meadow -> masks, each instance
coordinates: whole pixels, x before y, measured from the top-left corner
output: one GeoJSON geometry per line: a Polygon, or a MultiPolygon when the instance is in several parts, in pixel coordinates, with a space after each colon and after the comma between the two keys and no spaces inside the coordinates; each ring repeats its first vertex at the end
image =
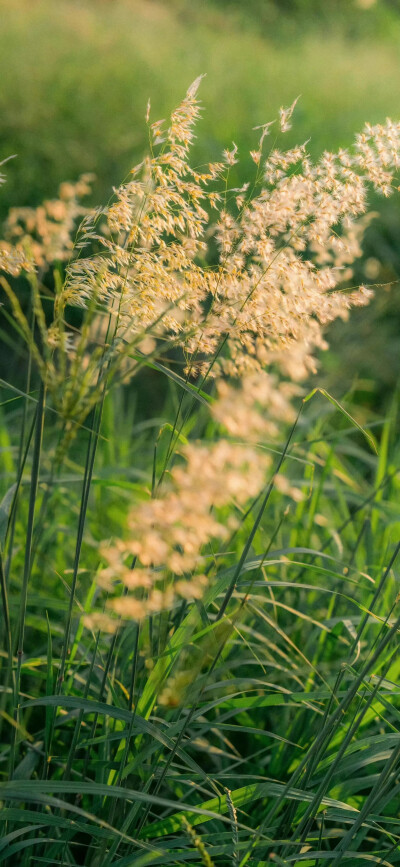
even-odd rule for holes
{"type": "Polygon", "coordinates": [[[1,156],[20,155],[2,166],[3,235],[0,244],[1,337],[1,423],[0,582],[2,609],[0,660],[0,864],[15,865],[226,867],[395,865],[400,863],[399,605],[398,570],[400,539],[396,302],[400,143],[396,88],[398,17],[392,3],[347,15],[343,3],[327,3],[320,23],[312,18],[319,4],[286,3],[283,16],[272,1],[262,6],[208,1],[201,9],[186,3],[68,2],[0,2],[5,27],[0,34],[0,68],[3,74],[1,156]]]}
{"type": "Polygon", "coordinates": [[[275,118],[281,104],[289,104],[300,95],[295,128],[288,136],[290,146],[310,139],[309,148],[315,158],[323,151],[347,146],[366,121],[381,122],[398,111],[398,93],[400,25],[395,14],[382,26],[383,12],[369,20],[374,10],[356,11],[350,28],[334,16],[320,21],[314,10],[328,5],[316,3],[308,15],[287,16],[281,24],[279,14],[259,28],[251,16],[238,17],[239,4],[208,1],[204,4],[130,0],[59,0],[56,5],[46,0],[1,2],[0,71],[2,83],[1,106],[0,159],[17,154],[7,173],[7,184],[3,189],[0,207],[2,218],[13,205],[37,205],[46,197],[54,197],[61,181],[74,180],[84,171],[96,174],[93,202],[106,201],[110,190],[141,157],[148,143],[143,121],[149,96],[156,117],[168,116],[191,81],[204,72],[203,99],[207,107],[198,132],[193,159],[216,156],[234,140],[242,156],[242,175],[249,170],[248,152],[257,142],[252,127],[275,118]]]}

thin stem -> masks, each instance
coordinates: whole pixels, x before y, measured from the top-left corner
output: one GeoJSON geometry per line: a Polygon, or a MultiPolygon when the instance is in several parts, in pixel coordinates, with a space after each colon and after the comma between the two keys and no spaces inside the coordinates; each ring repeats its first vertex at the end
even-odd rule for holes
{"type": "MultiPolygon", "coordinates": [[[[15,687],[14,719],[18,723],[18,710],[20,698],[20,691],[21,671],[24,648],[28,587],[31,571],[32,545],[35,509],[37,496],[43,429],[45,402],[45,386],[41,382],[36,414],[35,433],[29,503],[23,577],[21,592],[17,647],[17,665],[15,687]]],[[[13,773],[15,757],[16,734],[13,738],[13,746],[10,756],[10,777],[13,773]]]]}

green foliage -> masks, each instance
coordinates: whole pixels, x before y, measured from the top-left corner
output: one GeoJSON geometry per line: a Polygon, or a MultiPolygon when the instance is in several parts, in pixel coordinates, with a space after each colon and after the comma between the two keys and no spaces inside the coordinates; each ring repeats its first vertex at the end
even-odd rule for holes
{"type": "MultiPolygon", "coordinates": [[[[55,5],[47,0],[35,2],[1,0],[0,75],[3,83],[1,97],[0,158],[16,154],[0,199],[3,218],[11,205],[37,204],[46,196],[53,196],[61,180],[74,180],[85,170],[97,174],[96,201],[104,200],[116,178],[123,177],[146,147],[142,121],[148,98],[152,93],[154,116],[166,116],[188,82],[203,71],[208,75],[203,87],[208,109],[201,135],[209,156],[211,147],[216,158],[229,139],[236,141],[242,156],[256,145],[252,127],[275,117],[280,104],[289,104],[301,93],[294,144],[310,136],[313,154],[347,144],[366,119],[375,122],[396,114],[398,102],[397,83],[399,71],[398,32],[395,27],[378,39],[375,23],[371,40],[366,34],[351,42],[342,27],[313,34],[313,16],[297,14],[285,19],[284,25],[260,30],[243,26],[228,4],[221,9],[215,2],[174,4],[118,0],[112,2],[60,0],[55,5]]],[[[257,20],[272,3],[253,1],[257,20]]],[[[332,8],[318,0],[318,9],[332,8]]],[[[199,145],[199,161],[206,155],[199,145]]]]}
{"type": "Polygon", "coordinates": [[[292,36],[300,29],[320,29],[325,28],[342,30],[351,38],[379,35],[387,36],[393,27],[398,27],[399,0],[323,0],[252,0],[248,0],[245,9],[239,0],[209,0],[210,4],[229,12],[236,11],[242,19],[252,23],[259,29],[266,31],[271,27],[282,35],[284,30],[292,36]]]}
{"type": "MultiPolygon", "coordinates": [[[[266,864],[398,864],[397,778],[400,759],[399,734],[397,560],[400,523],[395,404],[379,436],[381,447],[378,459],[351,423],[320,394],[307,403],[286,456],[285,473],[306,492],[306,500],[290,507],[287,498],[274,492],[264,510],[255,502],[225,554],[221,552],[214,578],[201,603],[155,617],[143,623],[123,626],[111,637],[83,629],[82,618],[96,596],[97,541],[123,525],[127,499],[137,472],[151,473],[152,448],[159,429],[133,425],[114,390],[107,399],[93,476],[82,468],[91,441],[82,432],[76,457],[57,478],[48,477],[53,431],[48,419],[42,448],[37,434],[41,416],[27,403],[25,429],[31,429],[28,469],[40,460],[31,566],[24,621],[25,655],[11,658],[5,632],[2,658],[2,820],[1,861],[29,865],[35,857],[53,865],[103,865],[266,864]],[[71,595],[71,571],[76,523],[88,482],[90,493],[75,588],[71,595]],[[222,620],[216,619],[236,573],[236,590],[222,620]],[[256,524],[258,528],[244,561],[241,557],[256,524]],[[19,709],[13,706],[19,678],[19,709]]],[[[2,584],[14,633],[20,619],[26,522],[31,508],[27,496],[20,496],[16,513],[13,509],[13,485],[18,464],[17,429],[22,410],[18,399],[4,429],[3,446],[8,456],[2,511],[9,519],[3,568],[8,571],[7,543],[14,532],[14,551],[8,582],[2,584]]],[[[178,398],[183,417],[193,405],[191,396],[170,379],[171,393],[161,413],[167,427],[178,398]]],[[[24,491],[29,487],[29,475],[24,472],[24,491]]]]}
{"type": "MultiPolygon", "coordinates": [[[[269,483],[247,509],[225,505],[220,518],[228,524],[234,510],[240,521],[224,544],[207,546],[206,572],[210,579],[204,596],[135,621],[121,618],[114,634],[87,625],[87,615],[105,606],[105,593],[98,587],[99,547],[106,538],[125,534],[129,505],[170,473],[175,451],[193,433],[212,444],[217,430],[208,413],[213,391],[197,388],[155,358],[145,363],[158,382],[156,407],[145,386],[103,388],[61,464],[58,446],[64,432],[62,419],[32,379],[31,363],[35,344],[32,339],[22,389],[12,374],[1,380],[0,580],[3,615],[0,652],[0,862],[6,866],[40,864],[97,867],[149,867],[153,865],[231,867],[352,865],[368,863],[397,866],[400,861],[399,776],[400,772],[399,631],[400,494],[397,391],[380,418],[361,408],[334,378],[334,397],[321,390],[298,404],[298,419],[277,444],[262,443],[301,500],[292,499],[269,483]]],[[[211,66],[221,71],[240,45],[249,48],[237,61],[237,92],[227,85],[232,66],[208,92],[215,112],[207,123],[218,128],[212,143],[215,151],[224,120],[215,120],[223,100],[241,126],[249,104],[254,122],[269,118],[270,95],[261,106],[253,78],[265,83],[276,61],[280,77],[288,69],[280,102],[298,85],[299,58],[306,47],[314,78],[325,51],[315,39],[297,44],[288,63],[271,49],[270,67],[257,68],[266,45],[223,29],[219,15],[214,39],[200,28],[198,56],[190,59],[177,51],[188,21],[163,7],[166,68],[160,73],[161,27],[141,5],[135,34],[128,32],[129,4],[113,5],[118,30],[109,30],[109,5],[74,4],[77,18],[67,16],[68,5],[61,0],[48,20],[45,1],[29,9],[20,2],[10,11],[14,43],[27,38],[22,72],[15,75],[16,106],[2,144],[18,137],[17,111],[49,89],[38,123],[32,108],[33,152],[40,153],[39,138],[45,127],[48,152],[41,177],[28,161],[25,194],[35,198],[66,174],[105,166],[100,183],[107,183],[112,145],[118,165],[143,145],[133,125],[127,134],[126,57],[134,44],[140,48],[131,82],[136,104],[160,83],[159,104],[168,103],[183,71],[202,60],[206,45],[213,47],[211,66]],[[39,37],[49,46],[54,33],[61,39],[45,67],[40,61],[39,37]],[[74,146],[57,125],[69,105],[74,146]],[[34,54],[38,76],[23,93],[34,54]],[[112,88],[109,75],[120,68],[122,87],[112,88]],[[115,92],[121,95],[122,115],[115,111],[115,92]],[[82,28],[101,42],[82,39],[82,28]],[[49,104],[58,107],[53,128],[49,104]],[[98,46],[104,47],[104,62],[99,63],[98,46]],[[171,87],[165,71],[176,77],[171,87]]],[[[349,60],[341,36],[328,43],[340,48],[343,77],[363,57],[354,93],[368,93],[368,50],[359,46],[349,60]]],[[[349,95],[333,98],[327,75],[329,111],[322,137],[329,137],[340,99],[349,99],[348,130],[357,123],[349,95]]],[[[308,105],[320,111],[323,98],[310,92],[308,105]]],[[[382,51],[381,58],[393,72],[398,60],[382,51]]],[[[2,64],[11,63],[3,35],[2,64]]],[[[382,90],[378,91],[373,111],[380,112],[382,90]]]]}

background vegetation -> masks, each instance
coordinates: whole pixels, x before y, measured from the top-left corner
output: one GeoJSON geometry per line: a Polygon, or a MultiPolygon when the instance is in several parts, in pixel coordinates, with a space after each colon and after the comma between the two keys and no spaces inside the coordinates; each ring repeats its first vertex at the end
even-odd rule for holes
{"type": "Polygon", "coordinates": [[[179,100],[186,84],[202,72],[208,73],[203,85],[203,99],[208,108],[201,129],[198,159],[212,151],[216,157],[232,138],[244,156],[256,143],[252,127],[275,117],[281,104],[288,105],[301,93],[295,128],[290,135],[289,144],[309,139],[313,155],[347,145],[366,119],[373,123],[397,114],[398,94],[400,23],[394,6],[379,0],[369,9],[361,9],[354,0],[331,2],[252,2],[238,5],[232,0],[207,0],[203,3],[149,0],[61,0],[56,5],[46,0],[6,2],[0,4],[2,17],[0,73],[2,78],[0,157],[19,155],[8,173],[7,187],[3,189],[1,205],[3,216],[10,205],[39,203],[45,196],[54,196],[59,183],[67,179],[75,180],[82,171],[94,171],[97,177],[94,195],[95,202],[106,199],[112,185],[129,170],[146,147],[143,118],[150,94],[155,118],[165,116],[179,100]]]}

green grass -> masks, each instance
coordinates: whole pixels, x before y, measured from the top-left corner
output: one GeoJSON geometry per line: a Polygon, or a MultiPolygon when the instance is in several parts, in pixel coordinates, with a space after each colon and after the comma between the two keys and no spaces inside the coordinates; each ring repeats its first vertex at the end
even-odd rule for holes
{"type": "MultiPolygon", "coordinates": [[[[306,404],[283,463],[286,474],[308,494],[305,501],[295,505],[274,491],[263,508],[254,503],[225,554],[210,558],[212,580],[203,601],[123,628],[112,638],[83,629],[82,613],[102,604],[96,584],[98,542],[123,528],[127,504],[144,478],[150,482],[153,446],[161,421],[173,420],[179,391],[173,381],[156,427],[137,425],[115,390],[106,400],[92,477],[93,439],[83,432],[61,474],[51,480],[51,459],[55,438],[54,417],[46,415],[43,444],[40,440],[40,417],[28,403],[25,429],[33,433],[17,509],[9,584],[3,586],[9,609],[13,651],[11,660],[5,632],[2,658],[2,737],[0,794],[2,801],[1,864],[101,865],[206,864],[183,819],[197,830],[208,856],[217,867],[253,865],[396,864],[400,862],[400,831],[398,815],[399,731],[397,562],[400,524],[396,401],[383,425],[369,429],[381,444],[377,458],[360,433],[320,394],[306,404]],[[34,504],[32,557],[26,561],[27,604],[21,603],[24,551],[29,547],[34,504]],[[25,633],[23,656],[15,654],[19,622],[25,633]],[[227,603],[233,576],[237,587],[221,621],[216,615],[227,603]],[[157,700],[168,683],[171,697],[165,705],[157,700]],[[37,493],[34,474],[40,464],[37,493]]],[[[19,399],[1,427],[6,463],[2,485],[11,492],[2,505],[5,570],[12,520],[4,539],[18,467],[18,426],[22,419],[19,399]]],[[[184,417],[194,401],[184,392],[181,412],[184,417]]],[[[4,388],[4,400],[13,396],[4,388]]]]}
{"type": "MultiPolygon", "coordinates": [[[[235,140],[243,157],[257,144],[253,127],[276,116],[278,109],[301,94],[288,142],[294,144],[311,138],[309,149],[313,155],[348,144],[367,119],[374,123],[399,114],[400,34],[394,10],[390,27],[355,27],[353,15],[330,18],[328,23],[298,10],[283,18],[277,14],[268,26],[249,9],[248,16],[234,4],[124,0],[83,0],[38,0],[34,2],[0,0],[0,75],[2,82],[0,97],[0,160],[15,153],[18,157],[7,166],[7,183],[1,188],[0,220],[12,205],[37,205],[46,197],[56,197],[59,183],[88,171],[96,173],[93,202],[107,201],[111,188],[141,158],[147,146],[143,117],[151,95],[153,119],[166,116],[184,93],[187,83],[205,71],[201,95],[206,109],[196,150],[197,161],[220,156],[222,149],[235,140]]],[[[379,300],[369,314],[360,313],[351,327],[337,328],[338,339],[330,365],[344,392],[351,386],[348,374],[355,364],[363,380],[368,380],[368,392],[359,398],[381,409],[396,381],[398,314],[392,313],[397,305],[395,288],[389,305],[379,300]],[[375,347],[371,354],[361,351],[372,328],[375,347]]],[[[374,204],[383,214],[378,228],[368,232],[367,255],[383,263],[377,282],[397,281],[400,271],[397,205],[374,204]]],[[[248,175],[249,163],[244,157],[239,180],[248,175]]],[[[381,22],[387,12],[378,3],[376,12],[381,22]]],[[[366,280],[361,269],[356,280],[366,280]]],[[[368,20],[359,11],[357,21],[368,20]]]]}
{"type": "MultiPolygon", "coordinates": [[[[400,776],[399,605],[400,507],[398,392],[389,380],[390,398],[378,414],[360,407],[359,394],[368,384],[339,380],[331,357],[332,392],[342,399],[347,413],[319,392],[304,404],[298,399],[299,420],[270,447],[274,463],[306,497],[297,504],[269,484],[246,511],[234,509],[241,522],[224,547],[207,546],[206,569],[211,581],[203,598],[145,618],[142,623],[121,621],[115,635],[85,627],[85,613],[104,610],[108,594],[98,586],[99,547],[106,538],[126,536],[127,512],[171,467],[180,436],[214,442],[219,430],[209,416],[207,400],[165,366],[144,369],[128,389],[117,386],[101,394],[60,465],[58,447],[65,425],[32,373],[30,355],[22,355],[24,384],[18,394],[21,370],[9,369],[2,379],[0,402],[0,585],[3,615],[0,636],[0,865],[84,867],[201,867],[310,867],[400,864],[399,780],[400,776]]],[[[96,201],[145,149],[142,117],[149,93],[154,95],[154,116],[164,115],[198,71],[209,72],[201,95],[208,109],[200,139],[215,157],[231,137],[243,148],[251,148],[251,126],[275,116],[277,107],[303,93],[294,139],[315,129],[312,150],[344,143],[367,116],[374,121],[396,111],[398,58],[395,41],[349,43],[338,30],[325,38],[301,31],[285,53],[274,39],[238,29],[238,21],[212,9],[152,4],[59,2],[50,9],[49,2],[0,4],[7,27],[0,32],[0,70],[5,71],[2,148],[21,153],[9,169],[4,203],[35,203],[43,193],[54,194],[57,182],[94,168],[98,174],[96,201]]],[[[234,506],[225,508],[220,518],[227,522],[234,506]]]]}
{"type": "Polygon", "coordinates": [[[210,4],[145,2],[138,0],[115,0],[111,2],[60,0],[56,4],[43,0],[32,3],[2,0],[0,4],[2,23],[0,38],[1,113],[0,156],[19,155],[9,168],[7,186],[2,189],[2,215],[12,205],[38,203],[45,196],[53,197],[61,180],[76,178],[83,170],[96,172],[95,202],[105,200],[111,186],[139,159],[147,144],[143,131],[143,118],[149,95],[153,99],[153,119],[165,116],[179,99],[187,86],[200,72],[208,73],[201,94],[207,109],[197,153],[200,160],[211,153],[215,156],[233,139],[244,154],[256,144],[252,127],[275,117],[280,104],[289,104],[301,93],[292,142],[310,139],[313,154],[347,144],[366,119],[375,122],[398,114],[399,32],[394,26],[392,36],[360,35],[354,40],[339,27],[314,31],[307,17],[294,33],[272,28],[258,33],[250,16],[246,27],[231,8],[219,9],[210,4]]]}
{"type": "MultiPolygon", "coordinates": [[[[367,118],[374,123],[399,114],[400,35],[396,11],[378,2],[373,12],[344,12],[328,15],[329,22],[290,2],[282,15],[276,11],[267,23],[256,12],[257,2],[245,13],[233,3],[123,0],[34,0],[0,0],[2,27],[0,33],[0,160],[16,153],[17,158],[7,165],[7,182],[1,189],[0,220],[13,205],[38,205],[45,197],[56,198],[58,185],[66,179],[75,180],[84,170],[96,173],[93,202],[107,201],[112,186],[141,158],[147,146],[143,120],[149,95],[153,101],[152,118],[165,117],[185,92],[186,84],[202,72],[208,73],[201,88],[205,111],[196,152],[199,163],[211,156],[218,158],[223,148],[234,139],[244,157],[257,143],[252,127],[275,117],[281,104],[289,104],[300,94],[293,131],[287,137],[292,144],[309,139],[313,156],[348,144],[367,118]]],[[[397,294],[395,288],[389,305],[379,300],[369,314],[360,313],[351,327],[336,329],[335,353],[330,363],[335,377],[343,383],[342,392],[350,387],[349,373],[355,364],[363,380],[368,380],[368,392],[359,398],[381,409],[396,381],[398,314],[394,315],[397,294]],[[372,329],[375,351],[366,354],[361,348],[372,329]]],[[[397,281],[400,271],[397,205],[376,205],[383,214],[378,228],[368,232],[367,255],[383,263],[377,282],[397,281]]],[[[243,159],[240,180],[247,175],[249,164],[243,159]]],[[[361,269],[356,280],[366,280],[361,269]]]]}

